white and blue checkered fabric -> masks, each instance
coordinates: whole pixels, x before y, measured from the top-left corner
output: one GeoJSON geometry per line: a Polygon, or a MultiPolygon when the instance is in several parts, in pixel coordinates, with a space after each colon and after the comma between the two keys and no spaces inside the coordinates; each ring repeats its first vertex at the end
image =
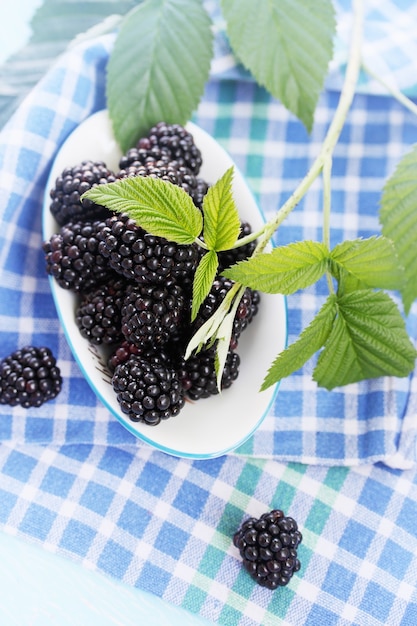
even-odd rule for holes
{"type": "MultiPolygon", "coordinates": [[[[136,441],[98,402],[74,361],[59,324],[44,266],[41,229],[41,211],[48,171],[59,146],[82,120],[105,106],[105,67],[113,38],[105,37],[72,50],[52,68],[0,134],[0,348],[4,356],[23,344],[49,345],[57,356],[65,382],[60,396],[36,410],[0,406],[0,521],[4,531],[22,536],[136,587],[143,588],[220,624],[242,626],[282,624],[291,626],[366,625],[414,626],[417,622],[417,574],[416,377],[376,380],[329,392],[319,390],[311,380],[311,364],[282,382],[275,404],[259,430],[237,453],[207,461],[177,460],[136,441]],[[273,595],[253,583],[241,568],[230,538],[245,514],[256,515],[278,506],[297,519],[305,536],[299,552],[304,567],[288,587],[273,595]]],[[[311,137],[282,106],[249,80],[214,73],[193,119],[226,147],[248,180],[267,218],[287,198],[314,158],[337,103],[337,92],[325,91],[319,105],[311,137]]],[[[377,232],[380,190],[396,163],[417,139],[417,121],[390,97],[361,93],[356,98],[333,159],[333,242],[377,232]]],[[[280,243],[321,236],[321,189],[319,180],[278,233],[280,243]]],[[[293,340],[318,308],[325,294],[321,284],[288,298],[289,341],[293,340]]],[[[416,307],[407,320],[410,336],[417,338],[416,307]]]]}

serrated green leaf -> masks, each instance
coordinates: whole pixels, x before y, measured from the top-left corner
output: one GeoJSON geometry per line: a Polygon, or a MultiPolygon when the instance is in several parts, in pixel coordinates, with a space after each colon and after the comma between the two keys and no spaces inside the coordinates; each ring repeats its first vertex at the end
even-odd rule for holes
{"type": "Polygon", "coordinates": [[[337,292],[339,296],[345,295],[350,292],[369,288],[369,286],[361,281],[356,277],[341,268],[339,268],[337,280],[338,280],[338,287],[337,292]]]}
{"type": "Polygon", "coordinates": [[[330,334],[317,362],[313,377],[320,386],[330,389],[367,379],[389,375],[401,377],[407,376],[413,369],[417,354],[406,332],[404,321],[396,305],[386,293],[369,289],[350,293],[339,298],[337,302],[338,314],[330,334]]]}
{"type": "Polygon", "coordinates": [[[417,145],[412,150],[402,158],[394,172],[385,184],[381,200],[380,219],[383,234],[392,241],[397,253],[400,262],[404,269],[404,284],[401,289],[402,298],[405,310],[408,314],[413,302],[417,297],[417,178],[417,145]]]}
{"type": "Polygon", "coordinates": [[[236,264],[224,271],[223,275],[246,286],[267,293],[280,293],[287,295],[314,283],[323,275],[327,268],[329,253],[327,248],[323,243],[306,240],[275,248],[271,252],[259,254],[236,264]]]}
{"type": "Polygon", "coordinates": [[[139,138],[145,135],[154,124],[160,121],[183,124],[189,120],[201,97],[208,79],[213,50],[211,21],[200,0],[147,0],[131,11],[123,21],[110,56],[107,73],[107,102],[115,136],[123,151],[134,145],[139,138]]]}
{"type": "Polygon", "coordinates": [[[336,278],[340,278],[340,271],[346,271],[359,281],[369,287],[392,289],[400,289],[403,279],[403,271],[399,264],[395,249],[391,241],[382,236],[373,236],[366,239],[347,240],[335,246],[330,253],[331,262],[331,272],[336,278]]]}
{"type": "Polygon", "coordinates": [[[332,325],[337,311],[336,302],[336,296],[332,294],[328,298],[317,314],[310,323],[302,332],[297,340],[278,355],[271,366],[262,384],[261,390],[264,390],[275,383],[301,368],[325,343],[331,331],[332,325]]]}
{"type": "Polygon", "coordinates": [[[328,70],[328,66],[333,54],[333,40],[336,30],[336,24],[333,3],[329,0],[318,0],[314,2],[307,2],[303,0],[264,0],[257,2],[253,0],[222,0],[221,4],[231,45],[236,55],[253,75],[259,84],[263,86],[301,120],[309,131],[312,127],[315,109],[328,70]]]}
{"type": "Polygon", "coordinates": [[[202,226],[202,216],[200,211],[193,203],[190,196],[180,187],[156,178],[139,176],[130,178],[121,179],[117,181],[93,187],[81,196],[87,198],[118,213],[125,213],[141,227],[152,235],[159,236],[181,244],[192,244],[201,232],[202,226]]]}
{"type": "Polygon", "coordinates": [[[191,312],[191,321],[193,321],[197,315],[201,305],[209,293],[217,271],[218,265],[218,258],[215,251],[208,251],[201,259],[195,273],[193,283],[192,311],[191,312]]]}
{"type": "Polygon", "coordinates": [[[223,176],[212,185],[205,196],[203,201],[204,229],[203,234],[204,240],[209,249],[219,251],[230,249],[237,240],[240,230],[240,220],[237,208],[233,198],[232,187],[233,173],[234,169],[232,165],[223,176]]]}

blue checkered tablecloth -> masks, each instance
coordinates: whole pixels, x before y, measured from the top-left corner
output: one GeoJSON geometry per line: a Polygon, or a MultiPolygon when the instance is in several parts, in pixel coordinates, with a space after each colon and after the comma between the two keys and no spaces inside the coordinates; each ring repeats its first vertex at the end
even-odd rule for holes
{"type": "MultiPolygon", "coordinates": [[[[290,626],[367,625],[414,626],[417,622],[417,574],[416,377],[376,380],[329,392],[317,389],[311,378],[311,363],[282,383],[275,403],[256,435],[233,454],[205,461],[178,459],[153,450],[126,431],[97,400],[75,363],[60,327],[45,271],[42,250],[41,207],[50,166],[59,146],[82,120],[105,106],[105,67],[113,40],[111,36],[80,45],[57,62],[0,133],[0,348],[4,356],[25,343],[49,345],[57,356],[65,381],[60,396],[36,410],[0,406],[0,521],[4,531],[27,539],[132,585],[147,590],[218,624],[246,626],[282,624],[290,626]],[[304,536],[300,549],[302,568],[287,587],[272,594],[253,583],[241,567],[231,536],[246,515],[257,515],[276,506],[297,519],[304,536]]],[[[281,105],[245,77],[231,76],[215,70],[193,120],[212,135],[228,150],[248,181],[266,217],[272,214],[294,188],[317,153],[338,101],[338,91],[328,90],[322,95],[311,137],[281,105]]],[[[400,158],[417,139],[417,120],[389,97],[360,92],[355,101],[334,156],[333,215],[332,234],[334,241],[378,232],[378,207],[382,185],[400,158]]],[[[280,230],[280,242],[321,237],[321,189],[319,180],[280,230]]],[[[288,298],[289,341],[293,340],[318,308],[325,294],[321,284],[288,298]]],[[[417,337],[415,306],[407,321],[411,337],[417,337]]]]}

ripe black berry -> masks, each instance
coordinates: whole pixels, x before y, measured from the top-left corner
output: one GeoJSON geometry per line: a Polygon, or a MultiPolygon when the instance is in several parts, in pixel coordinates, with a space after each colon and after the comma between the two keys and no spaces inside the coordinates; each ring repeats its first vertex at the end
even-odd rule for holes
{"type": "Polygon", "coordinates": [[[122,412],[128,415],[129,419],[135,422],[143,422],[149,425],[157,425],[162,420],[167,419],[178,414],[184,405],[184,392],[175,371],[167,365],[136,355],[131,355],[127,360],[116,366],[112,379],[112,383],[122,412]]]}
{"type": "Polygon", "coordinates": [[[285,516],[281,510],[275,509],[262,515],[259,519],[251,518],[245,521],[233,537],[233,543],[238,549],[243,560],[244,567],[255,580],[261,585],[271,589],[287,585],[294,573],[300,570],[300,562],[297,556],[297,548],[302,540],[302,535],[295,520],[290,517],[285,516]]]}
{"type": "MultiPolygon", "coordinates": [[[[212,349],[200,351],[186,360],[182,359],[181,364],[177,366],[178,375],[180,379],[184,389],[191,400],[197,400],[201,398],[206,398],[219,393],[215,365],[215,351],[212,349]]],[[[221,390],[226,389],[230,387],[237,378],[239,374],[240,358],[238,354],[229,350],[223,372],[221,382],[221,390]]]]}
{"type": "Polygon", "coordinates": [[[97,234],[100,229],[100,221],[79,221],[68,223],[61,227],[60,231],[52,235],[49,240],[43,243],[43,249],[45,253],[46,272],[54,277],[61,287],[79,292],[88,290],[103,282],[113,274],[104,258],[98,251],[99,243],[97,234]]]}
{"type": "Polygon", "coordinates": [[[56,364],[56,360],[49,348],[43,347],[25,346],[3,359],[0,363],[0,404],[7,404],[13,406],[20,405],[25,408],[41,406],[45,402],[57,396],[61,389],[62,381],[59,369],[56,364]]]}
{"type": "Polygon", "coordinates": [[[91,220],[100,219],[110,214],[108,209],[95,203],[88,199],[80,200],[81,196],[92,187],[101,184],[112,182],[116,180],[115,174],[109,170],[104,162],[98,161],[86,160],[76,166],[65,168],[57,178],[54,186],[50,191],[50,196],[52,200],[50,207],[50,211],[60,226],[70,221],[83,220],[91,220]]]}
{"type": "Polygon", "coordinates": [[[102,344],[114,344],[122,340],[121,323],[121,311],[127,285],[125,279],[116,275],[116,278],[110,280],[102,285],[98,286],[91,291],[84,295],[76,310],[76,323],[82,336],[92,343],[97,345],[102,344]]]}
{"type": "Polygon", "coordinates": [[[167,280],[164,285],[129,285],[126,290],[121,312],[121,330],[125,339],[139,347],[143,346],[154,347],[161,346],[167,343],[170,338],[180,326],[185,302],[182,288],[172,280],[167,280]]]}
{"type": "Polygon", "coordinates": [[[153,147],[157,147],[169,153],[171,160],[175,161],[189,169],[195,174],[198,174],[202,163],[202,157],[200,151],[195,144],[192,134],[179,124],[169,124],[162,121],[151,128],[146,139],[138,142],[138,146],[147,146],[146,140],[153,147]]]}
{"type": "Polygon", "coordinates": [[[103,258],[107,260],[109,267],[129,280],[143,284],[163,284],[169,278],[187,282],[193,274],[198,260],[198,251],[196,245],[180,245],[159,237],[152,236],[136,225],[136,223],[125,214],[111,216],[103,224],[98,234],[100,240],[99,251],[103,258]]]}

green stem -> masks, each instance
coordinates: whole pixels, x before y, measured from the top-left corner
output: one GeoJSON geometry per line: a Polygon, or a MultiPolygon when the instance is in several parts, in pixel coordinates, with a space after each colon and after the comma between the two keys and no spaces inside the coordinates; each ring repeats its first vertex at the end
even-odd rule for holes
{"type": "Polygon", "coordinates": [[[374,72],[362,61],[362,67],[365,72],[371,77],[378,81],[386,90],[392,96],[406,108],[410,111],[415,115],[417,115],[417,105],[413,102],[398,89],[387,83],[387,82],[374,72]]]}
{"type": "MultiPolygon", "coordinates": [[[[331,185],[332,163],[332,157],[329,155],[325,161],[323,167],[323,242],[326,246],[329,251],[330,249],[330,224],[331,202],[331,185]]],[[[326,275],[327,281],[330,293],[334,293],[334,289],[331,274],[327,270],[326,275]]]]}
{"type": "Polygon", "coordinates": [[[341,133],[354,96],[361,65],[361,48],[363,25],[363,0],[353,0],[353,12],[354,16],[350,52],[343,86],[336,111],[319,153],[308,172],[293,193],[276,214],[264,227],[262,236],[255,250],[254,255],[263,251],[274,233],[304,196],[321,172],[326,161],[332,154],[341,133]]]}

